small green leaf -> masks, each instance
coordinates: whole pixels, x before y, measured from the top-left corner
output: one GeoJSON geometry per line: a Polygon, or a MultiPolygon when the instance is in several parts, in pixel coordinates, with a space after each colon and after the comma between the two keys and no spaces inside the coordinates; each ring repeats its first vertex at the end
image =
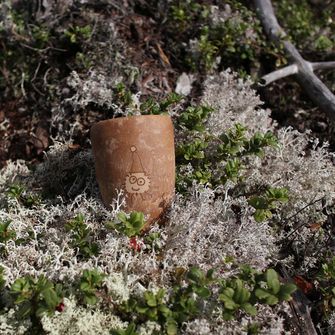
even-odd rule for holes
{"type": "Polygon", "coordinates": [[[281,301],[282,300],[287,301],[291,300],[292,296],[291,298],[292,293],[296,291],[297,289],[296,285],[292,284],[293,283],[289,283],[287,284],[281,286],[283,287],[281,287],[278,295],[281,301]]]}
{"type": "Polygon", "coordinates": [[[53,288],[51,289],[47,289],[42,291],[41,294],[43,297],[45,301],[49,308],[53,308],[57,306],[60,301],[60,299],[57,295],[53,288]]]}
{"type": "Polygon", "coordinates": [[[157,306],[157,302],[156,297],[152,292],[146,292],[145,291],[144,296],[146,300],[146,304],[147,302],[148,306],[152,307],[156,307],[157,306]]]}
{"type": "Polygon", "coordinates": [[[268,202],[265,198],[255,196],[257,197],[253,197],[248,200],[248,204],[256,209],[267,209],[268,207],[268,202]]]}
{"type": "Polygon", "coordinates": [[[258,288],[255,290],[255,294],[257,298],[261,299],[265,299],[272,294],[270,293],[264,289],[258,288]]]}
{"type": "Polygon", "coordinates": [[[136,306],[135,308],[138,313],[142,314],[146,314],[149,309],[148,307],[140,306],[136,306]]]}
{"type": "Polygon", "coordinates": [[[176,321],[172,319],[168,319],[166,323],[166,331],[167,335],[177,335],[178,331],[178,329],[176,321]]]}
{"type": "Polygon", "coordinates": [[[255,306],[253,306],[249,303],[244,303],[241,307],[246,313],[253,316],[257,315],[257,310],[255,306]]]}
{"type": "Polygon", "coordinates": [[[271,218],[272,216],[272,212],[269,210],[257,209],[254,214],[254,219],[255,217],[256,222],[262,222],[266,220],[271,218]]]}
{"type": "Polygon", "coordinates": [[[187,278],[192,281],[196,283],[200,282],[203,278],[204,280],[204,274],[200,269],[196,267],[192,267],[189,271],[187,275],[187,278]]]}
{"type": "Polygon", "coordinates": [[[89,305],[93,305],[97,303],[98,299],[95,294],[87,293],[84,298],[86,303],[89,305]]]}
{"type": "Polygon", "coordinates": [[[280,283],[279,281],[277,272],[273,269],[268,269],[265,274],[268,287],[271,289],[274,294],[276,294],[279,292],[280,288],[280,283]]]}
{"type": "Polygon", "coordinates": [[[211,293],[209,289],[205,287],[199,287],[195,289],[195,293],[199,295],[199,296],[203,298],[207,298],[210,297],[211,293]]]}
{"type": "Polygon", "coordinates": [[[33,308],[33,307],[30,301],[25,301],[25,302],[21,304],[18,312],[19,316],[19,317],[23,319],[28,317],[28,316],[32,314],[33,308]]]}
{"type": "Polygon", "coordinates": [[[272,295],[269,295],[266,299],[266,303],[269,305],[274,305],[278,303],[279,301],[279,300],[276,296],[272,295]]]}

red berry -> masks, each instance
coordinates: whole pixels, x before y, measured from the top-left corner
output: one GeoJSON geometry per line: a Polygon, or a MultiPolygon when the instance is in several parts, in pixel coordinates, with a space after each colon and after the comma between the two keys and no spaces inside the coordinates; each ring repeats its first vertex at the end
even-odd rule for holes
{"type": "Polygon", "coordinates": [[[55,310],[56,308],[56,311],[61,312],[63,312],[65,308],[65,306],[63,302],[61,302],[56,306],[55,310]]]}
{"type": "Polygon", "coordinates": [[[132,237],[131,239],[130,237],[129,244],[130,248],[131,248],[136,251],[137,251],[137,252],[141,250],[141,244],[137,239],[136,237],[132,237]]]}

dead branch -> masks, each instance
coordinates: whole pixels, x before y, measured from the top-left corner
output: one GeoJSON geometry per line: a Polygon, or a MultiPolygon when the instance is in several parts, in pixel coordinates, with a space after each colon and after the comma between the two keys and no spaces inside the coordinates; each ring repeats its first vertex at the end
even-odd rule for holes
{"type": "Polygon", "coordinates": [[[270,84],[270,83],[285,77],[298,73],[298,68],[296,64],[292,64],[292,65],[287,66],[278,70],[272,72],[262,77],[260,82],[259,83],[260,86],[266,86],[270,84]]]}
{"type": "MultiPolygon", "coordinates": [[[[310,63],[303,58],[297,49],[287,38],[286,34],[277,21],[272,4],[270,0],[254,0],[256,10],[259,16],[266,34],[270,40],[274,41],[278,45],[282,46],[288,57],[290,64],[297,67],[296,79],[300,85],[310,98],[320,109],[324,111],[329,118],[334,122],[335,120],[335,96],[319,78],[312,72],[316,69],[334,68],[334,62],[324,62],[324,64],[320,63],[310,63]]],[[[262,78],[263,80],[262,86],[267,79],[276,78],[270,81],[269,82],[285,77],[283,76],[275,75],[270,73],[262,78]]],[[[284,74],[291,75],[294,67],[283,70],[284,74]]]]}
{"type": "Polygon", "coordinates": [[[313,70],[320,70],[335,69],[335,61],[330,61],[328,62],[315,62],[311,63],[313,70]]]}
{"type": "MultiPolygon", "coordinates": [[[[291,309],[292,315],[292,321],[298,334],[307,335],[316,335],[318,334],[314,326],[314,324],[310,314],[310,302],[303,293],[299,290],[298,290],[292,294],[292,299],[289,303],[291,309]]],[[[279,271],[283,278],[287,282],[293,282],[292,278],[291,278],[283,265],[279,265],[279,271]]]]}

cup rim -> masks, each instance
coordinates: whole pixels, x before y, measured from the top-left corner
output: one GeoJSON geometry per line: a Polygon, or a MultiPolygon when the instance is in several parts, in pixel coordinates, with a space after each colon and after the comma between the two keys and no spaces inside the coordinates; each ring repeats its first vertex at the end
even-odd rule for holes
{"type": "Polygon", "coordinates": [[[117,117],[109,119],[99,121],[93,124],[92,127],[96,126],[97,125],[101,125],[109,123],[114,123],[122,120],[122,121],[135,119],[138,118],[163,118],[163,119],[167,118],[171,120],[171,116],[168,114],[161,114],[157,115],[153,114],[148,114],[146,115],[134,115],[117,117]]]}

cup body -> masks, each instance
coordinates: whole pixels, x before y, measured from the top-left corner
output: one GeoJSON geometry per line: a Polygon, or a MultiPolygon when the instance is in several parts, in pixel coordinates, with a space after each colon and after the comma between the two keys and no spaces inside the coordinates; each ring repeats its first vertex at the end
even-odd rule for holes
{"type": "Polygon", "coordinates": [[[175,183],[175,157],[173,124],[170,117],[166,115],[142,115],[111,119],[99,122],[91,128],[91,139],[95,165],[96,175],[103,202],[108,208],[116,196],[118,190],[123,190],[126,198],[126,205],[125,212],[140,211],[147,215],[149,224],[159,219],[169,206],[174,195],[175,183]]]}

